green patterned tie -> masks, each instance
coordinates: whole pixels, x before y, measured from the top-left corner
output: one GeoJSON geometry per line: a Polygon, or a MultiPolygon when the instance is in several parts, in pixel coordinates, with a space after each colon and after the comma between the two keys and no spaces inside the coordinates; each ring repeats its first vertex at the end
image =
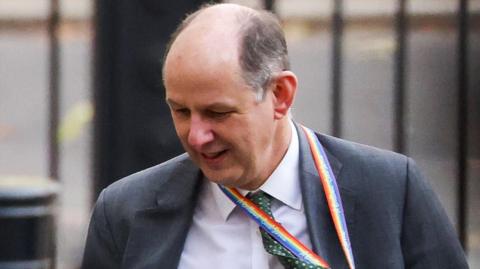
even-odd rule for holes
{"type": "MultiPolygon", "coordinates": [[[[264,247],[267,252],[278,257],[282,265],[287,269],[326,269],[320,266],[310,264],[302,261],[297,258],[288,250],[270,236],[264,229],[260,227],[260,230],[264,247]]],[[[250,196],[250,200],[258,206],[262,210],[271,217],[273,218],[271,210],[271,203],[272,197],[262,191],[260,191],[250,196]]]]}

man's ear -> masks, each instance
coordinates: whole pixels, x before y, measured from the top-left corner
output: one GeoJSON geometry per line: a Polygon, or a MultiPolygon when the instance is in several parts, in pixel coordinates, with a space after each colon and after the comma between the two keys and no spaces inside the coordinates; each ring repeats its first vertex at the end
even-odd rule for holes
{"type": "Polygon", "coordinates": [[[293,103],[295,97],[297,86],[297,79],[294,73],[290,71],[282,71],[274,77],[274,80],[271,85],[274,98],[274,119],[280,119],[287,115],[290,108],[293,103]]]}

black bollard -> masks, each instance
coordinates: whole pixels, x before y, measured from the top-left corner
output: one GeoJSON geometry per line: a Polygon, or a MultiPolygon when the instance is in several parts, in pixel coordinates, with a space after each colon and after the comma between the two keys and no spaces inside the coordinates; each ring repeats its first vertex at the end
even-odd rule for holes
{"type": "Polygon", "coordinates": [[[54,202],[56,198],[58,190],[58,185],[54,182],[40,178],[10,177],[0,177],[0,269],[51,269],[55,268],[55,210],[54,202]]]}

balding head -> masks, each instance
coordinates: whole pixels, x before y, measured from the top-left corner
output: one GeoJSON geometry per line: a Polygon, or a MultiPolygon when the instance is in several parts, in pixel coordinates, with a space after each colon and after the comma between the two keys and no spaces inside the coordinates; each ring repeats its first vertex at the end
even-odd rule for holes
{"type": "Polygon", "coordinates": [[[266,89],[273,75],[277,72],[289,69],[288,54],[284,35],[279,22],[273,14],[265,11],[260,11],[234,4],[217,4],[205,6],[187,17],[180,25],[173,35],[166,52],[163,74],[165,78],[169,63],[174,59],[177,65],[179,58],[185,64],[196,65],[191,67],[201,68],[206,65],[213,64],[221,64],[227,61],[234,62],[239,68],[240,74],[248,86],[257,93],[258,99],[262,99],[266,89]]]}

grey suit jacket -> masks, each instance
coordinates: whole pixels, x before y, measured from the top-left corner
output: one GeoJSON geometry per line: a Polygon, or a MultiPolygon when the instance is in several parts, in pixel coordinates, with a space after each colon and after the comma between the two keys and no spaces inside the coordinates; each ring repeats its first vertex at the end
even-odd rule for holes
{"type": "MultiPolygon", "coordinates": [[[[413,161],[405,156],[323,135],[316,134],[326,151],[338,184],[343,204],[355,260],[356,268],[380,269],[413,268],[468,268],[463,251],[452,227],[436,196],[421,176],[413,161]]],[[[82,268],[177,268],[179,260],[192,218],[202,177],[201,171],[192,162],[187,155],[183,154],[169,161],[119,180],[107,188],[100,194],[93,213],[89,229],[82,268]]],[[[308,143],[302,130],[298,130],[300,145],[300,179],[309,233],[314,251],[326,260],[333,269],[348,268],[330,214],[319,178],[311,157],[308,143]]]]}

